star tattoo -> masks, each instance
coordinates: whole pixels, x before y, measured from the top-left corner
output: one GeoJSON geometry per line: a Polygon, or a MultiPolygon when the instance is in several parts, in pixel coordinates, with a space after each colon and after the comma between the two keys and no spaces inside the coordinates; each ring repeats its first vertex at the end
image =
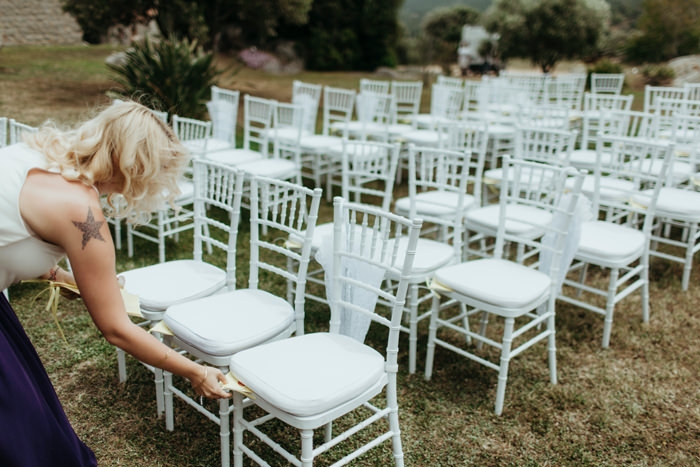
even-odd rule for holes
{"type": "Polygon", "coordinates": [[[85,222],[71,221],[83,234],[82,241],[82,249],[84,249],[86,245],[91,238],[94,238],[98,240],[105,241],[99,231],[104,221],[96,221],[92,212],[90,208],[88,208],[87,218],[85,222]]]}

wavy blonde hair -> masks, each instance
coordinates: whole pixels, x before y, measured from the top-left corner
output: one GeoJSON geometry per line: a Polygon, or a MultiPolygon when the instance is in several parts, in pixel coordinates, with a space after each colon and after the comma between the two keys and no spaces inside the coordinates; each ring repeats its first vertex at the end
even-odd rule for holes
{"type": "Polygon", "coordinates": [[[118,204],[118,209],[114,209],[114,215],[125,218],[130,222],[142,222],[148,219],[153,212],[164,207],[167,203],[173,206],[174,199],[180,194],[177,183],[184,171],[189,159],[187,151],[178,140],[173,131],[148,108],[138,103],[130,101],[119,101],[102,110],[97,116],[68,131],[62,131],[50,124],[43,125],[40,130],[26,138],[27,144],[45,154],[49,161],[49,166],[56,169],[68,180],[75,180],[90,185],[124,180],[118,191],[124,202],[115,203],[113,194],[108,197],[109,206],[113,208],[118,204]]]}

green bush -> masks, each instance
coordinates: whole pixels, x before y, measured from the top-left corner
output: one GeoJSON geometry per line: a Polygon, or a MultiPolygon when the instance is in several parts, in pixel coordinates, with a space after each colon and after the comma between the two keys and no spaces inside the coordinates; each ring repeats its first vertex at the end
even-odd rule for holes
{"type": "Polygon", "coordinates": [[[107,65],[115,74],[111,79],[122,88],[109,93],[114,97],[134,99],[154,109],[167,111],[171,115],[175,114],[192,118],[202,118],[206,110],[205,103],[209,96],[210,89],[220,72],[215,69],[212,53],[205,53],[195,41],[171,39],[166,40],[152,41],[147,39],[130,47],[125,53],[124,63],[107,65]]]}
{"type": "Polygon", "coordinates": [[[671,67],[664,65],[645,65],[641,69],[645,84],[656,86],[662,86],[669,85],[675,77],[675,72],[671,67]]]}
{"type": "Polygon", "coordinates": [[[623,73],[624,70],[622,65],[616,62],[607,59],[603,59],[594,63],[587,71],[587,81],[586,83],[587,89],[590,89],[590,79],[592,73],[623,73]]]}

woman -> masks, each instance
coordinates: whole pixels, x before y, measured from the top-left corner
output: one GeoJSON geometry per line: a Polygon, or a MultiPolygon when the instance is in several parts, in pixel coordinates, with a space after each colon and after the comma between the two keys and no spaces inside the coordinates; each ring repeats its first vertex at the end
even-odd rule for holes
{"type": "MultiPolygon", "coordinates": [[[[110,232],[101,208],[100,196],[120,193],[127,202],[125,214],[131,220],[145,217],[178,194],[173,190],[187,160],[187,155],[171,130],[141,104],[120,101],[72,131],[62,132],[47,125],[21,143],[0,149],[0,291],[21,280],[39,276],[77,284],[92,320],[108,341],[133,355],[138,360],[188,378],[199,395],[215,399],[231,396],[219,386],[226,379],[220,371],[202,366],[182,356],[130,321],[126,313],[116,277],[115,252],[110,232]],[[67,255],[73,273],[57,268],[56,262],[67,255]]],[[[96,465],[95,455],[77,437],[69,423],[39,358],[4,295],[0,293],[0,466],[81,466],[96,465]]]]}

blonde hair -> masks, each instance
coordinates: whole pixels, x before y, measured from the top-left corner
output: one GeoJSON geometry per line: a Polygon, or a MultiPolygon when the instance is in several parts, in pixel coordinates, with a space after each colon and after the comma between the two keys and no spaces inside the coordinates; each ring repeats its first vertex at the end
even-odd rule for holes
{"type": "MultiPolygon", "coordinates": [[[[28,136],[26,142],[32,147],[43,152],[49,161],[50,168],[55,168],[68,180],[77,180],[89,185],[124,180],[118,191],[124,200],[114,214],[131,222],[142,222],[150,217],[151,213],[164,207],[166,202],[172,206],[175,198],[180,194],[177,184],[188,162],[189,155],[170,128],[146,107],[133,101],[119,101],[104,109],[95,117],[68,131],[62,131],[47,123],[37,132],[28,136]]],[[[114,208],[114,199],[112,195],[108,198],[109,205],[114,208]]]]}

